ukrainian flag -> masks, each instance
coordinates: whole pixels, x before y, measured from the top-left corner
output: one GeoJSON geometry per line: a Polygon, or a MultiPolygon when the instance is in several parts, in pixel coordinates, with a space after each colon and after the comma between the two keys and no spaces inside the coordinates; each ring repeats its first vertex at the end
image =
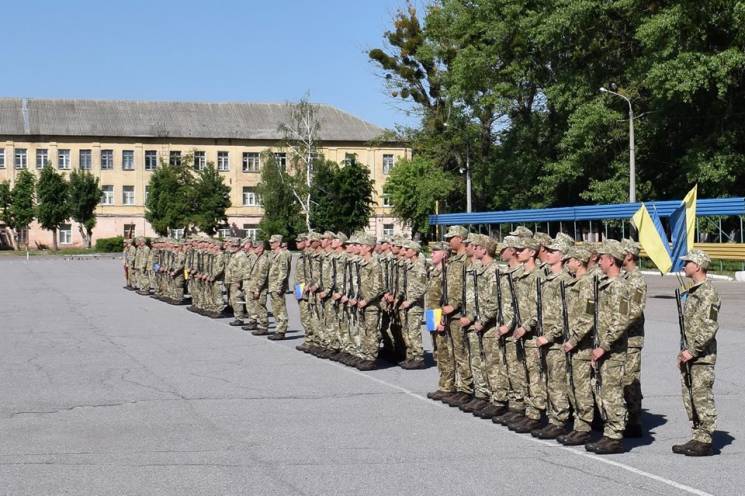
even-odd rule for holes
{"type": "Polygon", "coordinates": [[[304,289],[304,283],[296,283],[294,288],[294,292],[295,298],[300,301],[303,297],[304,289]]]}
{"type": "Polygon", "coordinates": [[[673,212],[670,219],[671,227],[671,240],[672,244],[671,257],[673,264],[672,270],[676,272],[682,270],[684,263],[680,258],[686,255],[693,248],[696,223],[697,184],[685,197],[678,208],[673,212]]]}
{"type": "Polygon", "coordinates": [[[437,330],[437,326],[441,323],[442,315],[442,308],[427,308],[425,311],[425,322],[428,332],[434,332],[437,330]]]}
{"type": "Polygon", "coordinates": [[[655,210],[656,223],[643,202],[641,207],[633,216],[631,220],[634,225],[637,229],[639,234],[639,242],[647,254],[656,266],[660,272],[664,274],[670,271],[672,264],[667,237],[663,229],[655,210]]]}

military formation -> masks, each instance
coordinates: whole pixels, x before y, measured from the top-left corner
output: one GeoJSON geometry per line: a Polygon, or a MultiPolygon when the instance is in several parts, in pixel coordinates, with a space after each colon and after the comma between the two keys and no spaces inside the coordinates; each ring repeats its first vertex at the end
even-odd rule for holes
{"type": "MultiPolygon", "coordinates": [[[[442,241],[428,243],[432,258],[426,259],[418,242],[397,236],[378,239],[366,233],[307,232],[296,237],[298,256],[291,287],[291,257],[280,235],[270,237],[268,251],[262,242],[233,238],[223,242],[198,237],[181,242],[158,238],[149,247],[143,237],[126,244],[124,254],[127,288],[175,304],[183,303],[186,289],[191,299],[190,310],[216,318],[232,309],[232,325],[257,335],[268,335],[268,299],[277,326],[268,339],[284,339],[288,323],[284,293],[293,290],[306,338],[296,349],[366,371],[379,367],[384,360],[408,370],[425,368],[422,335],[423,320],[431,335],[439,385],[427,397],[521,433],[602,454],[625,452],[624,439],[643,437],[641,371],[647,286],[638,266],[641,246],[630,239],[580,244],[561,232],[553,238],[520,225],[500,242],[460,226],[450,226],[442,241]],[[602,429],[602,438],[593,441],[592,428],[602,429]]],[[[672,447],[674,453],[690,456],[710,456],[716,416],[713,391],[720,298],[706,275],[711,260],[704,252],[692,249],[685,258],[685,273],[694,283],[676,294],[682,343],[677,358],[681,372],[684,406],[693,427],[691,441],[672,447]]]]}

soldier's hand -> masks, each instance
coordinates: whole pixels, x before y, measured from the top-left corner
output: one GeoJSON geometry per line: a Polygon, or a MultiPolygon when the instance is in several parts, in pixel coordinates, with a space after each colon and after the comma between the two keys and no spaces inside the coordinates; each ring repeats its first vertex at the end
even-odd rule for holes
{"type": "Polygon", "coordinates": [[[349,304],[352,306],[356,306],[358,302],[356,299],[349,299],[349,304]]]}
{"type": "Polygon", "coordinates": [[[252,294],[253,295],[253,299],[259,299],[259,292],[254,291],[252,294]]]}
{"type": "Polygon", "coordinates": [[[521,339],[526,333],[526,332],[525,328],[521,326],[514,331],[513,335],[515,339],[521,339]]]}
{"type": "Polygon", "coordinates": [[[401,303],[401,307],[402,309],[406,309],[410,307],[412,303],[406,300],[401,303]]]}
{"type": "Polygon", "coordinates": [[[548,342],[547,338],[543,337],[545,336],[541,336],[536,339],[536,343],[538,347],[546,346],[545,345],[549,343],[548,342]]]}
{"type": "Polygon", "coordinates": [[[686,363],[694,358],[692,354],[686,349],[679,353],[678,358],[679,363],[682,364],[686,363]]]}
{"type": "Polygon", "coordinates": [[[343,303],[347,303],[349,299],[346,295],[345,295],[341,297],[341,302],[343,303]]]}
{"type": "Polygon", "coordinates": [[[361,309],[366,307],[368,303],[367,300],[363,299],[358,302],[357,306],[361,309]]]}
{"type": "Polygon", "coordinates": [[[472,320],[471,322],[470,318],[464,316],[459,319],[459,323],[461,327],[465,327],[471,324],[472,320]]]}
{"type": "Polygon", "coordinates": [[[436,331],[441,333],[445,331],[445,326],[442,324],[438,324],[436,328],[436,331]]]}
{"type": "Polygon", "coordinates": [[[598,347],[598,348],[593,349],[592,354],[592,360],[593,362],[597,362],[601,358],[603,357],[605,353],[604,349],[598,347]]]}
{"type": "Polygon", "coordinates": [[[474,325],[474,329],[478,332],[482,331],[484,327],[482,323],[480,322],[476,322],[474,325]]]}
{"type": "Polygon", "coordinates": [[[326,298],[327,293],[324,291],[323,291],[319,293],[319,295],[322,299],[326,298]]]}
{"type": "Polygon", "coordinates": [[[564,343],[563,347],[563,351],[566,353],[567,353],[571,352],[574,348],[574,347],[571,342],[568,341],[564,343]]]}
{"type": "Polygon", "coordinates": [[[510,330],[508,326],[504,325],[501,325],[499,328],[499,333],[501,336],[506,335],[509,331],[510,330]]]}
{"type": "Polygon", "coordinates": [[[447,315],[448,315],[454,312],[454,307],[450,305],[445,305],[442,309],[443,313],[447,315]]]}

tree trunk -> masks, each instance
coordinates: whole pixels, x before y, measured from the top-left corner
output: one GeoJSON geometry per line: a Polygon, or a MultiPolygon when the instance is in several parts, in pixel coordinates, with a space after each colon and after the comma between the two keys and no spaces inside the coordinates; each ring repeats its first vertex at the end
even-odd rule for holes
{"type": "Polygon", "coordinates": [[[52,229],[53,237],[53,244],[52,242],[53,250],[55,253],[58,249],[57,240],[57,229],[55,228],[52,229]]]}
{"type": "Polygon", "coordinates": [[[87,230],[87,247],[89,250],[92,246],[92,229],[88,229],[90,230],[87,230]]]}

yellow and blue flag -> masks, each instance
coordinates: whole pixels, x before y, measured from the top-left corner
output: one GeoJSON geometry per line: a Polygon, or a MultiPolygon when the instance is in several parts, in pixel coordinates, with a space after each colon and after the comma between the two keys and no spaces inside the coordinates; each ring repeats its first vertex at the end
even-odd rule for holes
{"type": "Polygon", "coordinates": [[[634,225],[637,229],[639,234],[639,242],[652,261],[663,274],[669,272],[672,266],[672,262],[670,254],[668,240],[655,209],[653,218],[650,214],[644,203],[642,203],[641,207],[633,216],[631,220],[634,225]]]}
{"type": "Polygon", "coordinates": [[[686,255],[693,248],[696,222],[697,185],[687,193],[680,206],[673,212],[670,219],[672,248],[671,249],[671,258],[673,263],[672,270],[676,272],[682,270],[684,262],[679,258],[686,255]]]}
{"type": "Polygon", "coordinates": [[[294,288],[294,292],[295,298],[300,301],[303,297],[304,289],[304,283],[296,283],[294,288]]]}
{"type": "Polygon", "coordinates": [[[441,323],[442,315],[442,308],[427,308],[425,311],[425,321],[426,327],[429,332],[434,332],[437,330],[437,326],[441,323]]]}

